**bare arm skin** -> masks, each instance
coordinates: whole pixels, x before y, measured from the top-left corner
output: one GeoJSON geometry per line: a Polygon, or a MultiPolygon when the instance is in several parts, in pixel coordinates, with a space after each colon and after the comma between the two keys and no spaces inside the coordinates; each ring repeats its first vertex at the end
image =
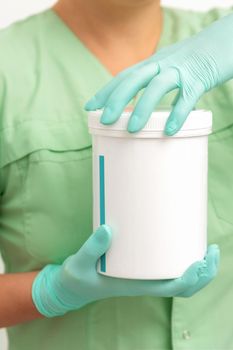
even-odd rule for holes
{"type": "Polygon", "coordinates": [[[0,328],[13,326],[20,323],[33,320],[37,318],[44,318],[44,316],[39,313],[33,303],[31,295],[31,290],[32,284],[34,279],[38,273],[38,271],[32,271],[34,272],[18,273],[4,274],[0,274],[0,328]]]}

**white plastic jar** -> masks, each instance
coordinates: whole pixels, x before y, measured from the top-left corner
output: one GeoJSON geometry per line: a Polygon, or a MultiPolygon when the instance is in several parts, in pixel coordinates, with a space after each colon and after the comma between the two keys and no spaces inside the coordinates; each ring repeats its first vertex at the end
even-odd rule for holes
{"type": "Polygon", "coordinates": [[[98,271],[103,274],[114,277],[137,279],[167,279],[180,277],[189,266],[196,261],[203,259],[207,248],[207,181],[208,159],[208,136],[211,132],[212,122],[212,116],[211,112],[203,110],[192,111],[179,132],[173,136],[166,136],[163,132],[169,111],[155,111],[142,131],[132,134],[127,131],[127,125],[131,112],[126,110],[115,124],[107,126],[100,123],[101,110],[89,113],[89,130],[92,135],[93,143],[93,203],[94,229],[103,224],[107,224],[113,229],[113,235],[111,247],[101,258],[98,264],[98,271]]]}

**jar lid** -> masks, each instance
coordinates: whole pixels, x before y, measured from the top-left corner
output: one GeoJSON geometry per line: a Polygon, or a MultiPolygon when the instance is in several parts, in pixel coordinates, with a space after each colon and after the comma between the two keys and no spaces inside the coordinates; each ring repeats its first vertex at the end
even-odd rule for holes
{"type": "Polygon", "coordinates": [[[109,125],[100,124],[100,120],[103,110],[98,110],[89,112],[88,117],[88,122],[89,130],[91,134],[99,134],[107,136],[118,137],[154,138],[155,137],[187,137],[207,135],[211,133],[212,129],[212,112],[205,110],[195,110],[191,111],[188,117],[184,123],[182,127],[176,134],[172,136],[168,136],[164,134],[164,130],[167,118],[168,118],[172,110],[161,110],[153,112],[147,123],[141,131],[134,133],[128,133],[127,128],[128,121],[132,112],[132,109],[126,110],[122,114],[120,118],[113,124],[109,125]]]}

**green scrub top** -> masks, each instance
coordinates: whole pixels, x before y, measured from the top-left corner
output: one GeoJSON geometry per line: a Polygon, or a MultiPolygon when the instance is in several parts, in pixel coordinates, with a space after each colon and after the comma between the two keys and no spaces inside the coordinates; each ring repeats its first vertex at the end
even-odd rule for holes
{"type": "MultiPolygon", "coordinates": [[[[51,9],[0,31],[0,175],[1,197],[0,232],[0,249],[5,265],[5,273],[24,272],[39,269],[49,263],[62,263],[64,259],[78,250],[92,232],[92,206],[91,139],[87,129],[87,116],[83,108],[84,103],[102,86],[111,79],[111,74],[78,39],[51,9]]],[[[208,225],[209,243],[217,242],[221,250],[221,266],[217,278],[207,287],[191,298],[121,297],[108,299],[92,303],[77,311],[69,312],[65,316],[48,319],[39,319],[8,328],[9,350],[169,350],[233,350],[233,157],[233,82],[231,81],[205,94],[196,107],[213,110],[214,116],[214,131],[209,140],[209,210],[208,225]]],[[[196,33],[216,19],[230,12],[230,10],[214,10],[207,13],[200,13],[164,8],[164,25],[159,47],[168,45],[196,33]]],[[[160,106],[169,106],[174,97],[173,93],[165,96],[160,106]]]]}

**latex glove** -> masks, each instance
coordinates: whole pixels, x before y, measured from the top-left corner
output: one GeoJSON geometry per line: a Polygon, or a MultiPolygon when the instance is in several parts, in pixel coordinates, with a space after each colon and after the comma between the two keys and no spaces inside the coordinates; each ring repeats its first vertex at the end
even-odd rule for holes
{"type": "Polygon", "coordinates": [[[146,88],[142,96],[139,100],[132,114],[128,124],[128,132],[134,132],[138,131],[144,127],[154,109],[162,97],[167,93],[175,89],[179,89],[177,97],[165,127],[165,133],[168,135],[173,135],[180,129],[187,117],[201,96],[214,87],[232,78],[233,78],[233,15],[231,14],[213,23],[198,34],[176,44],[165,48],[159,51],[148,59],[123,71],[119,74],[94,96],[85,106],[86,110],[94,110],[106,107],[100,121],[104,124],[112,124],[117,120],[126,106],[131,100],[142,88],[146,88]]]}
{"type": "Polygon", "coordinates": [[[72,255],[66,259],[62,265],[48,265],[39,272],[33,282],[32,291],[32,298],[39,312],[48,317],[62,315],[71,310],[77,310],[85,305],[94,301],[111,297],[124,296],[143,296],[143,295],[168,297],[177,296],[189,296],[205,286],[213,279],[217,272],[219,257],[219,248],[215,245],[211,245],[204,260],[194,263],[184,274],[181,278],[160,281],[156,280],[138,280],[122,279],[105,276],[98,273],[96,269],[96,265],[98,260],[109,248],[111,241],[111,229],[104,225],[99,227],[96,232],[92,234],[76,254],[72,255]]]}

